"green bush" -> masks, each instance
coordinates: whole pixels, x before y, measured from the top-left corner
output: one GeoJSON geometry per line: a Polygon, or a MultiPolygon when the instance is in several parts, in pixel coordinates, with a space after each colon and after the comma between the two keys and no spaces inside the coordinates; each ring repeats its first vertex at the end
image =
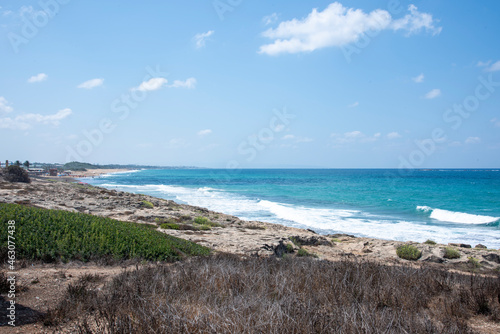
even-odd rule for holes
{"type": "Polygon", "coordinates": [[[30,183],[31,181],[29,176],[26,170],[20,167],[15,165],[11,165],[6,168],[5,171],[4,177],[7,181],[11,182],[15,182],[30,183]]]}
{"type": "Polygon", "coordinates": [[[199,216],[194,219],[194,223],[198,225],[198,229],[203,230],[209,230],[213,227],[224,227],[223,225],[210,221],[208,218],[200,216],[199,216]]]}
{"type": "Polygon", "coordinates": [[[154,225],[146,226],[142,224],[123,222],[108,218],[73,212],[35,208],[14,204],[0,203],[0,253],[4,254],[8,243],[9,230],[9,221],[15,221],[16,254],[19,259],[41,260],[47,262],[58,260],[66,261],[71,260],[77,260],[86,261],[112,257],[117,260],[138,258],[148,260],[177,260],[187,255],[208,255],[210,250],[197,244],[156,231],[154,225]]]}
{"type": "Polygon", "coordinates": [[[151,202],[144,200],[141,202],[141,206],[147,208],[154,208],[154,206],[151,202]]]}
{"type": "Polygon", "coordinates": [[[480,268],[481,266],[481,265],[478,259],[477,259],[473,257],[468,257],[468,263],[471,267],[476,268],[480,268]]]}
{"type": "Polygon", "coordinates": [[[211,222],[210,221],[208,218],[201,216],[199,216],[195,218],[194,221],[196,224],[205,225],[206,225],[211,222]]]}
{"type": "Polygon", "coordinates": [[[297,256],[300,257],[318,257],[317,255],[309,252],[305,249],[304,248],[300,248],[297,253],[297,256]]]}
{"type": "Polygon", "coordinates": [[[164,223],[159,226],[163,229],[170,229],[179,230],[180,228],[180,226],[178,224],[174,223],[164,223]]]}
{"type": "Polygon", "coordinates": [[[397,248],[396,252],[398,257],[403,259],[408,260],[414,261],[419,259],[421,257],[422,253],[418,248],[412,245],[402,245],[397,248]]]}
{"type": "Polygon", "coordinates": [[[449,259],[456,259],[460,258],[460,254],[459,251],[451,247],[445,247],[444,252],[444,253],[443,257],[449,259]]]}
{"type": "Polygon", "coordinates": [[[425,241],[424,244],[432,245],[436,245],[436,242],[432,240],[429,239],[425,241]]]}

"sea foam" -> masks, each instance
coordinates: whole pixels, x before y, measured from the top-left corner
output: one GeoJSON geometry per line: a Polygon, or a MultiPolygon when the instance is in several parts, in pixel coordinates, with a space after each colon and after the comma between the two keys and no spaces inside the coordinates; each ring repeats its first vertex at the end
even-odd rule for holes
{"type": "Polygon", "coordinates": [[[446,210],[428,207],[429,206],[417,206],[417,210],[425,212],[430,213],[430,218],[445,222],[449,222],[463,224],[485,224],[492,223],[498,221],[500,217],[496,217],[480,215],[470,214],[469,213],[457,212],[446,210]]]}

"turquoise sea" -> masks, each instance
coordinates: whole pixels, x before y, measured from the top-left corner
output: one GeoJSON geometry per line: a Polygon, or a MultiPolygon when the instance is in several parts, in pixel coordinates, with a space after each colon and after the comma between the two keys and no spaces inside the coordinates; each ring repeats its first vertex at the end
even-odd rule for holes
{"type": "Polygon", "coordinates": [[[500,248],[500,170],[420,170],[402,171],[398,170],[334,169],[253,169],[236,170],[216,169],[166,169],[162,170],[143,170],[105,175],[99,178],[84,180],[89,183],[107,188],[151,195],[238,216],[242,219],[278,223],[289,226],[312,229],[319,233],[345,233],[363,236],[404,241],[412,240],[422,242],[428,239],[441,243],[457,242],[475,245],[480,243],[492,248],[500,248]]]}

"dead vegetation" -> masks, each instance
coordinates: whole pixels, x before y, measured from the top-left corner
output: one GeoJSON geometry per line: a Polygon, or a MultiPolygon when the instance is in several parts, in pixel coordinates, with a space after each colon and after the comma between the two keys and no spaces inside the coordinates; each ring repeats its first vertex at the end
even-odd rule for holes
{"type": "Polygon", "coordinates": [[[430,267],[388,266],[367,262],[336,262],[320,261],[307,258],[243,258],[232,255],[218,255],[207,258],[195,258],[169,265],[159,265],[122,273],[100,290],[96,289],[99,278],[85,277],[69,287],[59,306],[49,311],[45,319],[45,324],[56,330],[67,321],[76,322],[80,333],[382,333],[466,333],[473,332],[468,326],[469,320],[480,315],[496,325],[500,320],[500,278],[454,273],[430,267]]]}

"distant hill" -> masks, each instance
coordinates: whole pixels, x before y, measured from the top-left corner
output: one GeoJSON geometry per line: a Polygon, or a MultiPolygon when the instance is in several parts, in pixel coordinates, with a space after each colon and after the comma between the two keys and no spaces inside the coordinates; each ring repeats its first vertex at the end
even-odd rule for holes
{"type": "Polygon", "coordinates": [[[141,165],[131,164],[127,165],[113,164],[109,164],[103,165],[72,161],[63,165],[63,170],[68,170],[81,171],[91,169],[198,169],[198,167],[186,166],[163,166],[141,165]]]}

